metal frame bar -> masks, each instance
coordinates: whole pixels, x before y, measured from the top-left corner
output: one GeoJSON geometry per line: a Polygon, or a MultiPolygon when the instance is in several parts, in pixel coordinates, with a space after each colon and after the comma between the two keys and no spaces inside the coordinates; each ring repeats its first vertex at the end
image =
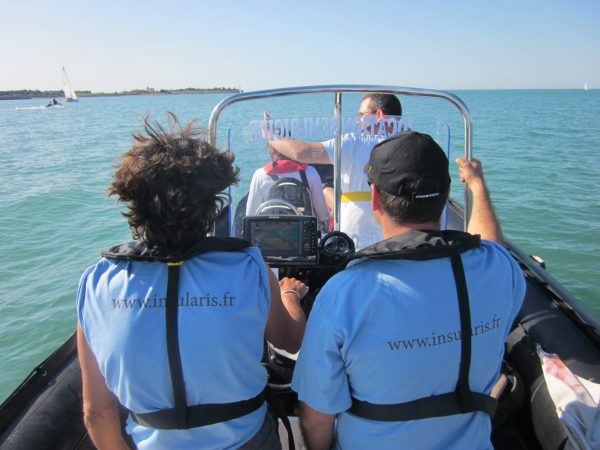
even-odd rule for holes
{"type": "MultiPolygon", "coordinates": [[[[320,86],[293,87],[241,93],[233,95],[223,100],[214,107],[209,120],[209,137],[211,144],[215,145],[218,120],[220,115],[224,109],[238,102],[256,99],[294,95],[321,93],[334,93],[334,110],[337,126],[336,138],[334,148],[334,169],[335,187],[334,195],[335,199],[334,210],[334,228],[339,230],[340,190],[340,176],[339,169],[341,158],[341,131],[342,93],[372,93],[397,94],[411,96],[419,96],[437,98],[448,101],[458,109],[463,119],[464,129],[464,155],[470,161],[472,157],[472,122],[470,113],[465,103],[458,97],[450,92],[407,87],[376,85],[324,85],[320,86]]],[[[465,188],[464,199],[464,229],[466,230],[471,210],[468,189],[465,188]]]]}
{"type": "Polygon", "coordinates": [[[335,95],[334,117],[335,117],[337,130],[334,145],[334,203],[333,208],[334,226],[334,230],[340,230],[340,220],[341,206],[340,202],[341,194],[341,139],[342,117],[342,92],[336,92],[335,95]]]}

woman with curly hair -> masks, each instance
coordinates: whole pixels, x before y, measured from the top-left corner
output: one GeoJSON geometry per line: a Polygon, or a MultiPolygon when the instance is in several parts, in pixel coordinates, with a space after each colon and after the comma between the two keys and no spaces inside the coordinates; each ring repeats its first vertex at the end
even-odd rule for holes
{"type": "Polygon", "coordinates": [[[172,114],[170,131],[145,121],[145,134],[134,135],[134,145],[124,154],[108,192],[127,205],[126,216],[135,241],[110,248],[98,262],[83,273],[78,290],[78,348],[83,380],[84,421],[94,444],[101,449],[129,448],[121,429],[119,403],[128,413],[126,431],[139,449],[279,448],[280,444],[263,397],[267,376],[261,363],[264,339],[290,352],[298,351],[305,327],[305,318],[297,300],[307,292],[307,287],[295,279],[285,278],[279,282],[263,262],[259,249],[239,239],[207,237],[225,201],[222,190],[238,182],[238,169],[233,166],[234,154],[217,150],[202,138],[191,123],[183,129],[172,114]]]}

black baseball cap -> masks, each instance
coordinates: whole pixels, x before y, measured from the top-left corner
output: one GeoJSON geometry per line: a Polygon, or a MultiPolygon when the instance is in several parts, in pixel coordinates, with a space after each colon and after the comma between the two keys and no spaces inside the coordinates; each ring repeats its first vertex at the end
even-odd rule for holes
{"type": "Polygon", "coordinates": [[[442,194],[449,188],[451,181],[449,173],[449,163],[446,154],[430,135],[408,130],[379,143],[372,150],[369,161],[363,169],[367,175],[369,183],[375,184],[378,189],[397,196],[402,195],[404,182],[408,180],[422,177],[439,181],[440,185],[439,192],[426,192],[412,193],[415,198],[429,198],[442,194]]]}

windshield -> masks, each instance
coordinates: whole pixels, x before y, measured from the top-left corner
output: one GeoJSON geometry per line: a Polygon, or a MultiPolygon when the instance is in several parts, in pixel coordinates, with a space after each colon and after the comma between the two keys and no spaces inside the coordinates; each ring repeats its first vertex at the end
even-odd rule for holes
{"type": "MultiPolygon", "coordinates": [[[[336,115],[335,94],[328,92],[254,99],[229,105],[219,116],[215,136],[218,147],[234,151],[240,172],[240,183],[230,189],[231,207],[226,220],[215,233],[219,235],[242,236],[244,216],[294,214],[317,216],[321,233],[340,229],[353,239],[357,248],[362,248],[382,239],[382,235],[371,209],[370,190],[364,170],[372,148],[379,142],[402,131],[413,130],[429,134],[439,143],[451,160],[462,154],[463,140],[460,118],[454,107],[446,102],[397,95],[401,109],[400,114],[389,114],[369,101],[364,102],[364,93],[344,93],[343,102],[336,115]],[[450,129],[459,129],[455,136],[450,129]],[[338,127],[341,131],[337,143],[338,127]]],[[[446,213],[441,219],[441,228],[456,228],[462,225],[449,223],[446,213]]]]}

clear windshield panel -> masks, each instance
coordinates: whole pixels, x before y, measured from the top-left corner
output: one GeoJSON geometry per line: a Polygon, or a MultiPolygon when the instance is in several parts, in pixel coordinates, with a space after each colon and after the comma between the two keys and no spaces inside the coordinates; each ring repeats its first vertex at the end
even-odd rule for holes
{"type": "MultiPolygon", "coordinates": [[[[457,146],[459,150],[451,154],[450,149],[454,144],[448,114],[458,115],[450,108],[441,108],[439,112],[435,108],[415,109],[420,115],[414,115],[406,108],[404,98],[398,95],[403,107],[404,115],[379,117],[375,114],[359,114],[359,106],[363,95],[356,93],[343,94],[340,118],[335,115],[335,94],[307,94],[257,99],[235,103],[223,110],[218,119],[216,136],[218,148],[231,150],[236,156],[236,163],[240,170],[240,182],[229,190],[231,201],[230,214],[214,234],[242,237],[243,218],[247,215],[265,215],[300,214],[318,216],[320,231],[324,233],[334,229],[333,210],[339,204],[339,230],[347,233],[355,242],[358,249],[382,239],[379,227],[371,211],[370,190],[363,169],[375,144],[401,131],[414,130],[430,134],[450,157],[451,161],[462,153],[462,142],[457,146]],[[341,142],[337,183],[333,164],[336,160],[336,138],[338,134],[341,142]]],[[[441,220],[442,228],[448,228],[448,220],[445,214],[441,220]]],[[[424,99],[431,104],[442,103],[424,99]]]]}

